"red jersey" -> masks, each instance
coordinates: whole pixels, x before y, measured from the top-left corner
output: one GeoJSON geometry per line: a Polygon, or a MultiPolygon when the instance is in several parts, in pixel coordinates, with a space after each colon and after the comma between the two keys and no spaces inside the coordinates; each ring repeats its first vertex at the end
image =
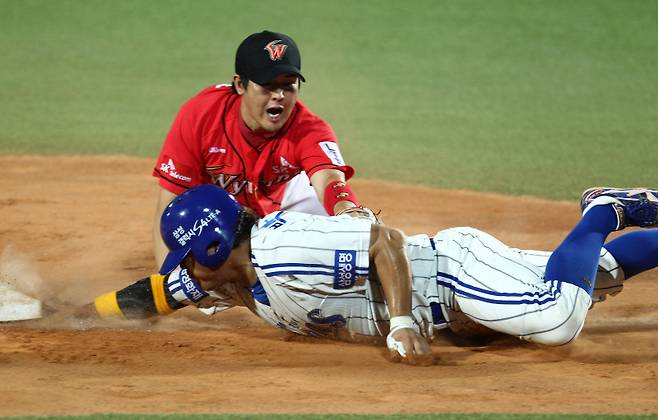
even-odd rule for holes
{"type": "Polygon", "coordinates": [[[166,139],[153,172],[162,187],[176,194],[198,185],[213,183],[223,188],[244,205],[263,215],[280,209],[286,183],[303,170],[310,176],[320,169],[333,168],[343,171],[348,180],[355,171],[343,161],[334,132],[329,125],[313,113],[298,100],[287,122],[276,134],[264,141],[247,128],[240,115],[241,96],[234,94],[230,85],[216,85],[205,89],[185,103],[181,108],[166,139]]]}

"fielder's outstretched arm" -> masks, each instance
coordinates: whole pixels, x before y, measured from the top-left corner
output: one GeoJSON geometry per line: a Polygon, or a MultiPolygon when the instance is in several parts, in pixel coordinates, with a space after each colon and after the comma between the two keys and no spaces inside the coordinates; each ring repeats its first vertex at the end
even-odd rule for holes
{"type": "Polygon", "coordinates": [[[431,348],[425,338],[421,336],[417,327],[411,316],[411,281],[412,275],[410,265],[406,253],[406,236],[399,230],[381,225],[372,225],[371,232],[371,242],[369,250],[369,255],[371,262],[371,269],[382,285],[390,317],[390,331],[387,338],[387,345],[392,354],[394,360],[400,360],[413,364],[420,363],[424,364],[431,363],[431,348]]]}
{"type": "Polygon", "coordinates": [[[360,205],[354,193],[348,185],[343,172],[336,169],[321,169],[314,173],[310,178],[311,183],[320,201],[324,207],[329,216],[346,214],[355,217],[365,218],[370,220],[374,223],[380,222],[375,214],[369,209],[360,205]]]}

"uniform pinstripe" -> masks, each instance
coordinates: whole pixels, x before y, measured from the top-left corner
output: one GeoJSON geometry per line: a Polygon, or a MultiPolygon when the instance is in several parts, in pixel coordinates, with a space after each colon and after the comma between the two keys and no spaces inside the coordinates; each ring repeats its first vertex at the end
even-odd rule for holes
{"type": "MultiPolygon", "coordinates": [[[[579,333],[592,300],[586,292],[576,286],[554,279],[544,280],[543,272],[550,253],[510,248],[490,235],[472,228],[454,228],[439,232],[433,237],[418,235],[408,237],[407,254],[412,270],[412,317],[424,336],[431,338],[435,329],[447,327],[455,310],[461,312],[473,320],[488,327],[526,340],[549,344],[560,344],[570,341],[579,333]],[[441,316],[432,316],[432,305],[441,305],[441,316]]],[[[276,212],[261,219],[251,232],[252,259],[260,284],[253,292],[256,302],[251,308],[256,314],[274,325],[300,334],[356,340],[366,337],[387,336],[389,318],[382,287],[375,279],[367,277],[370,271],[368,253],[371,226],[368,221],[345,216],[330,218],[291,212],[276,212]],[[349,264],[341,263],[341,259],[349,259],[349,264]]],[[[611,255],[602,250],[602,258],[606,271],[622,278],[611,255]]],[[[225,307],[230,306],[230,299],[224,299],[225,307]]]]}

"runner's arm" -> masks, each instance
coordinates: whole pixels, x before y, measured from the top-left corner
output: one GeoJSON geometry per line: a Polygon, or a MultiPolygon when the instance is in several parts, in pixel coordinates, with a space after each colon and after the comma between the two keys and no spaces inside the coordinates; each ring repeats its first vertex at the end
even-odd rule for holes
{"type": "Polygon", "coordinates": [[[420,334],[417,326],[412,316],[411,303],[411,294],[412,272],[406,252],[406,238],[403,232],[397,229],[387,227],[383,225],[373,224],[371,228],[371,238],[369,252],[370,262],[370,269],[382,285],[389,314],[390,328],[387,338],[387,344],[393,361],[402,361],[406,363],[427,365],[433,362],[432,350],[426,339],[420,334]]]}

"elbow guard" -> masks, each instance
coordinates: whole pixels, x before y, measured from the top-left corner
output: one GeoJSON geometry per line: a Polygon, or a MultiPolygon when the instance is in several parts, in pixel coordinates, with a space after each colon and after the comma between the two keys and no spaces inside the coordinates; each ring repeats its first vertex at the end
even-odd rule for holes
{"type": "Polygon", "coordinates": [[[142,319],[157,315],[167,315],[187,305],[176,300],[165,285],[167,277],[157,274],[155,274],[147,278],[142,279],[127,287],[121,290],[107,293],[96,298],[94,304],[96,311],[101,318],[111,318],[142,319]]]}

